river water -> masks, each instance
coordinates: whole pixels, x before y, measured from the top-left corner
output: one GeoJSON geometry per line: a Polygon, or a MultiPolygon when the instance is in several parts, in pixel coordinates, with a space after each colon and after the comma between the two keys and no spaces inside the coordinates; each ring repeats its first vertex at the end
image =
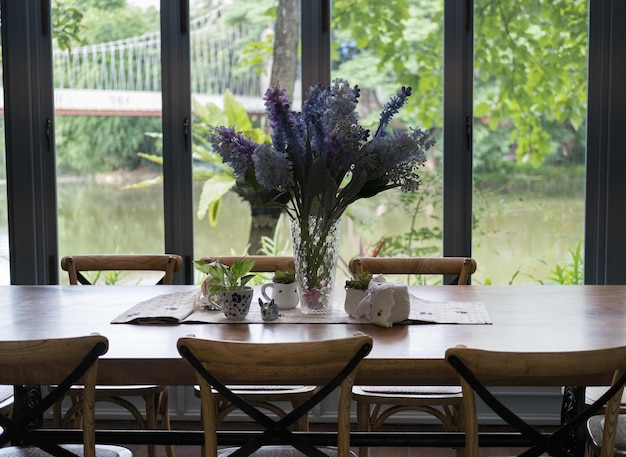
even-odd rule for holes
{"type": "MultiPolygon", "coordinates": [[[[508,284],[514,279],[514,284],[531,284],[547,280],[557,264],[564,264],[570,261],[570,250],[574,250],[583,236],[583,200],[564,196],[533,199],[518,195],[498,196],[485,201],[473,237],[473,255],[479,267],[472,279],[475,284],[508,284]]],[[[119,186],[96,182],[65,182],[58,186],[59,256],[75,253],[140,253],[163,252],[163,218],[162,187],[158,185],[141,189],[126,189],[119,186]]],[[[338,284],[342,284],[346,274],[345,266],[350,257],[368,253],[371,245],[384,235],[398,235],[409,229],[410,219],[398,209],[390,210],[393,201],[383,199],[378,204],[373,201],[357,202],[350,211],[354,218],[344,216],[342,223],[338,284]]],[[[206,219],[194,221],[194,256],[198,258],[207,255],[243,254],[246,250],[250,223],[249,206],[230,193],[226,198],[216,226],[212,228],[206,219]]],[[[6,192],[2,193],[0,205],[0,283],[9,283],[8,256],[8,237],[6,229],[6,192]]],[[[279,229],[279,251],[288,254],[291,249],[287,224],[284,220],[279,229]]],[[[418,224],[436,223],[430,218],[422,216],[418,224]]]]}

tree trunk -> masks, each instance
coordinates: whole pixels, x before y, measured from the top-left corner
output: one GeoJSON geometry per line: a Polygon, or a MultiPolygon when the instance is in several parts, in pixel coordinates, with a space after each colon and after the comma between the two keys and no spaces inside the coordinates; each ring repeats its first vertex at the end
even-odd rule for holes
{"type": "Polygon", "coordinates": [[[249,238],[250,245],[248,250],[250,255],[262,254],[260,251],[262,245],[261,241],[264,236],[266,237],[273,238],[277,223],[283,209],[273,207],[267,208],[251,207],[251,222],[249,238]]]}
{"type": "Polygon", "coordinates": [[[297,58],[298,46],[300,38],[300,0],[279,0],[275,29],[274,50],[270,82],[272,86],[279,84],[284,88],[287,95],[293,101],[295,83],[297,75],[297,58]]]}
{"type": "MultiPolygon", "coordinates": [[[[274,50],[270,81],[271,87],[279,84],[284,88],[287,96],[293,101],[298,62],[298,46],[300,38],[300,0],[279,0],[275,29],[274,50]]],[[[263,236],[273,237],[276,225],[282,211],[272,208],[266,209],[252,207],[252,218],[249,239],[250,246],[249,250],[250,254],[257,254],[261,246],[261,240],[263,236]]]]}

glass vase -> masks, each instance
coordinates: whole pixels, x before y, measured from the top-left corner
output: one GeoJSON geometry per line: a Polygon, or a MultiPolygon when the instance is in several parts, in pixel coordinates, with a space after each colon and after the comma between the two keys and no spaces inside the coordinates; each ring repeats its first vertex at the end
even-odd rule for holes
{"type": "Polygon", "coordinates": [[[334,287],[339,245],[340,220],[329,221],[312,216],[304,220],[292,219],[290,224],[294,253],[294,257],[300,302],[301,311],[305,314],[325,314],[330,312],[332,308],[334,287]]]}

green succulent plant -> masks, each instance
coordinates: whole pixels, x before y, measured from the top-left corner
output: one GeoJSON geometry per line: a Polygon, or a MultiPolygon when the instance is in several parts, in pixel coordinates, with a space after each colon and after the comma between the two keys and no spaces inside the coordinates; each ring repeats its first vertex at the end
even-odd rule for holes
{"type": "Polygon", "coordinates": [[[244,289],[244,287],[255,275],[249,273],[254,265],[254,260],[243,257],[234,262],[230,267],[219,262],[219,259],[210,263],[206,263],[200,260],[194,262],[195,267],[200,271],[209,275],[203,284],[206,288],[208,293],[213,294],[225,290],[231,291],[244,289]]]}
{"type": "Polygon", "coordinates": [[[368,272],[362,272],[354,274],[352,278],[345,281],[345,288],[350,289],[367,290],[370,282],[372,278],[372,274],[368,272]]]}
{"type": "Polygon", "coordinates": [[[272,279],[273,283],[289,284],[295,282],[295,269],[285,269],[283,270],[276,270],[272,279]]]}

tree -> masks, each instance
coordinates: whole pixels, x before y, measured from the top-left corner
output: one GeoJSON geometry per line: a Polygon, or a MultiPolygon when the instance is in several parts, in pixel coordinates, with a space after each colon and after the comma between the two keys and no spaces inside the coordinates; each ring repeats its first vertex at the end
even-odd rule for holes
{"type": "MultiPolygon", "coordinates": [[[[293,100],[298,66],[298,54],[300,38],[300,0],[278,0],[278,4],[275,9],[269,4],[261,3],[260,7],[265,9],[265,16],[273,18],[273,33],[266,36],[270,41],[273,37],[273,46],[268,46],[263,41],[255,40],[250,43],[246,52],[246,57],[243,62],[256,66],[259,71],[264,72],[267,66],[268,52],[272,51],[272,61],[270,77],[270,85],[280,84],[285,90],[290,99],[293,100]]],[[[262,246],[262,238],[273,236],[279,218],[282,211],[278,208],[262,208],[255,205],[251,201],[251,210],[252,218],[249,238],[250,252],[254,254],[258,253],[262,246]]],[[[233,11],[241,11],[241,3],[234,5],[233,11]]]]}
{"type": "MultiPolygon", "coordinates": [[[[298,64],[298,52],[300,37],[300,0],[279,0],[276,19],[274,47],[270,80],[272,85],[280,84],[289,96],[293,100],[298,64]]],[[[261,249],[263,236],[271,238],[275,231],[280,216],[282,212],[279,208],[259,208],[253,206],[249,241],[251,253],[257,253],[261,249]]]]}
{"type": "MultiPolygon", "coordinates": [[[[526,0],[515,2],[503,0],[476,0],[474,13],[475,85],[474,95],[475,115],[493,129],[511,126],[509,142],[520,163],[526,162],[538,167],[551,154],[570,153],[566,146],[558,146],[551,133],[557,128],[564,128],[575,135],[583,129],[586,110],[586,78],[587,2],[583,0],[526,0]]],[[[443,27],[442,2],[438,0],[398,0],[390,2],[335,0],[333,7],[332,26],[335,37],[334,57],[342,74],[358,74],[360,85],[371,93],[398,81],[413,87],[414,94],[406,111],[424,127],[442,127],[443,27]],[[348,53],[345,46],[353,46],[348,53]]]]}
{"type": "Polygon", "coordinates": [[[270,81],[272,85],[280,84],[284,88],[290,99],[293,99],[298,65],[298,52],[300,37],[300,0],[279,0],[277,11],[275,30],[275,35],[272,65],[270,81]]]}

